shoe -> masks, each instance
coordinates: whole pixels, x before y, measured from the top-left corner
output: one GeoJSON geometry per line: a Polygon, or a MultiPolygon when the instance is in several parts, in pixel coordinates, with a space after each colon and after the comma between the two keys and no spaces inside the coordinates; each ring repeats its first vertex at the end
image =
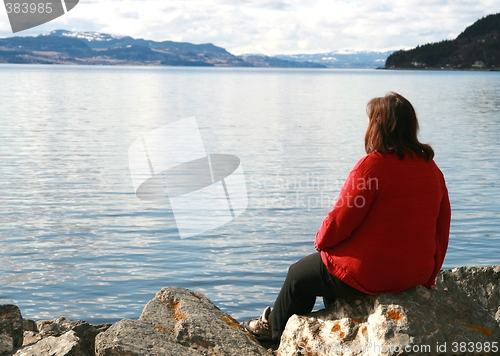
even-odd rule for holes
{"type": "Polygon", "coordinates": [[[258,319],[253,319],[242,323],[242,325],[258,339],[271,339],[272,335],[268,320],[269,314],[271,313],[271,309],[268,305],[258,319]]]}

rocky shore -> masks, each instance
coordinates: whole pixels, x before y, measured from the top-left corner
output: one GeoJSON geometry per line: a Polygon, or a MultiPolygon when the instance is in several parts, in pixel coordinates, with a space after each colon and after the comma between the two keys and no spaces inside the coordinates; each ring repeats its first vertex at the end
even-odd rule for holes
{"type": "Polygon", "coordinates": [[[278,350],[266,349],[232,317],[222,311],[202,294],[191,290],[174,287],[163,287],[145,307],[138,320],[123,319],[112,325],[91,325],[84,321],[74,321],[62,317],[49,321],[36,321],[23,319],[19,307],[12,305],[0,305],[0,356],[159,356],[212,355],[370,355],[500,355],[500,265],[488,267],[461,267],[439,273],[436,291],[419,286],[396,295],[386,294],[349,299],[340,299],[327,309],[304,316],[293,315],[288,322],[278,350]]]}

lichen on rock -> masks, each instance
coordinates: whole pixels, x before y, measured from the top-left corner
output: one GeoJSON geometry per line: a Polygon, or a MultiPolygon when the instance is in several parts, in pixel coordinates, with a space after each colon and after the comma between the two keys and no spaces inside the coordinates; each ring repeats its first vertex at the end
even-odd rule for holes
{"type": "Polygon", "coordinates": [[[395,295],[385,294],[347,299],[339,299],[326,310],[322,310],[303,316],[294,315],[289,320],[282,336],[279,351],[280,356],[301,354],[313,355],[334,354],[339,356],[346,355],[392,355],[453,354],[461,342],[473,343],[475,348],[487,344],[491,345],[500,339],[499,303],[500,299],[500,266],[491,267],[461,267],[439,273],[436,290],[429,290],[421,285],[395,295]],[[447,346],[444,353],[443,345],[447,346]]]}
{"type": "MultiPolygon", "coordinates": [[[[486,267],[460,267],[439,273],[436,291],[419,286],[394,295],[384,294],[336,300],[329,308],[301,316],[293,315],[288,321],[277,352],[279,356],[360,355],[436,355],[469,354],[500,355],[500,266],[486,267]],[[476,352],[462,353],[460,343],[474,346],[476,352]],[[489,349],[477,349],[488,345],[489,349]]],[[[264,348],[231,316],[223,312],[203,294],[178,287],[167,287],[160,290],[146,306],[138,320],[123,319],[112,325],[91,325],[82,320],[74,321],[62,317],[47,321],[35,321],[23,319],[19,308],[13,305],[0,305],[0,356],[182,356],[186,355],[201,356],[218,355],[226,356],[269,355],[273,352],[264,348]]]]}

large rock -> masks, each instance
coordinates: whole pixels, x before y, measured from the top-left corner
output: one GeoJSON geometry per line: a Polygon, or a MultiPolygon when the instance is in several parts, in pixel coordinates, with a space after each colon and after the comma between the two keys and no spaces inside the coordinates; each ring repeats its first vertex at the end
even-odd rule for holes
{"type": "Polygon", "coordinates": [[[0,356],[10,355],[16,349],[22,346],[23,342],[23,321],[21,312],[17,306],[13,305],[0,305],[0,356]]]}
{"type": "Polygon", "coordinates": [[[95,347],[95,336],[99,333],[107,329],[110,325],[91,325],[84,321],[80,320],[75,321],[62,317],[60,317],[52,321],[41,321],[23,320],[24,332],[24,336],[20,339],[23,347],[14,354],[14,356],[93,356],[95,347]]]}
{"type": "Polygon", "coordinates": [[[98,334],[106,330],[111,326],[109,324],[97,325],[92,325],[82,320],[71,320],[64,317],[59,317],[52,321],[41,321],[37,322],[37,326],[38,334],[42,339],[53,336],[54,337],[60,337],[66,334],[71,330],[80,341],[79,346],[86,354],[93,355],[95,348],[95,339],[98,334]]]}
{"type": "Polygon", "coordinates": [[[500,265],[489,267],[458,267],[450,271],[442,271],[439,276],[437,282],[438,288],[446,290],[452,294],[459,294],[464,293],[470,298],[492,314],[500,325],[500,265]]]}
{"type": "Polygon", "coordinates": [[[103,356],[121,356],[125,355],[130,356],[140,355],[157,356],[168,356],[185,355],[200,356],[205,355],[194,347],[191,348],[177,343],[169,331],[164,330],[160,327],[156,327],[149,323],[135,320],[123,319],[113,325],[104,333],[97,337],[96,344],[96,355],[103,356]]]}
{"type": "Polygon", "coordinates": [[[437,290],[432,291],[420,286],[395,295],[387,294],[349,299],[339,299],[327,310],[323,310],[304,316],[293,315],[287,323],[278,352],[280,356],[304,354],[311,355],[374,355],[471,354],[500,355],[500,266],[493,267],[462,267],[440,273],[437,282],[437,290]]]}
{"type": "MultiPolygon", "coordinates": [[[[462,267],[439,273],[435,292],[419,286],[395,295],[387,294],[349,299],[339,299],[328,309],[302,316],[293,315],[288,322],[278,352],[280,356],[294,355],[460,355],[500,355],[500,266],[488,267],[462,267]]],[[[176,287],[163,288],[147,305],[138,320],[124,319],[111,326],[107,325],[94,326],[82,321],[73,321],[62,317],[51,321],[39,321],[23,320],[19,309],[13,305],[0,306],[0,356],[150,356],[267,355],[271,353],[257,343],[255,339],[230,316],[219,309],[202,294],[176,287]]]]}
{"type": "Polygon", "coordinates": [[[233,318],[219,309],[202,294],[190,290],[174,287],[167,287],[158,292],[153,300],[146,305],[138,321],[129,320],[125,319],[115,324],[106,331],[96,336],[96,356],[146,356],[213,355],[269,355],[265,348],[259,345],[253,337],[233,318]]]}
{"type": "Polygon", "coordinates": [[[55,336],[50,336],[42,339],[36,343],[25,347],[14,354],[14,356],[91,356],[94,354],[86,351],[80,338],[71,330],[57,337],[55,336]]]}

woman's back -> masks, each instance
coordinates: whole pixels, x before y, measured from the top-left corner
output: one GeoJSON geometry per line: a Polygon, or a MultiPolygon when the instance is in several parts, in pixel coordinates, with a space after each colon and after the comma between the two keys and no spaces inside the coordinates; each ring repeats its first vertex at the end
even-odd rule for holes
{"type": "Polygon", "coordinates": [[[337,298],[341,298],[389,292],[394,293],[422,284],[429,288],[435,288],[436,277],[443,263],[448,244],[451,212],[448,194],[443,175],[433,160],[434,152],[430,145],[419,142],[417,135],[419,125],[414,108],[408,100],[399,94],[391,92],[384,97],[371,99],[367,106],[368,125],[365,137],[365,150],[367,155],[361,158],[350,173],[340,192],[334,207],[326,216],[316,234],[314,245],[317,252],[302,259],[290,266],[284,283],[272,309],[266,308],[260,318],[249,321],[246,325],[250,331],[259,336],[270,336],[277,345],[287,321],[292,314],[307,315],[313,308],[317,296],[322,296],[325,304],[331,304],[337,298]]]}
{"type": "MultiPolygon", "coordinates": [[[[427,284],[433,275],[436,264],[435,257],[437,244],[446,237],[447,242],[448,231],[442,232],[449,224],[449,207],[448,196],[442,173],[432,160],[407,156],[403,160],[394,154],[384,154],[374,152],[362,158],[354,168],[345,183],[339,196],[346,202],[348,196],[358,197],[349,204],[334,207],[330,214],[343,217],[342,221],[337,220],[337,224],[354,226],[353,231],[339,231],[342,235],[350,234],[330,248],[323,249],[323,259],[331,271],[345,282],[368,293],[398,292],[419,284],[427,284]]],[[[336,239],[332,235],[333,230],[322,224],[316,239],[336,239]]]]}

